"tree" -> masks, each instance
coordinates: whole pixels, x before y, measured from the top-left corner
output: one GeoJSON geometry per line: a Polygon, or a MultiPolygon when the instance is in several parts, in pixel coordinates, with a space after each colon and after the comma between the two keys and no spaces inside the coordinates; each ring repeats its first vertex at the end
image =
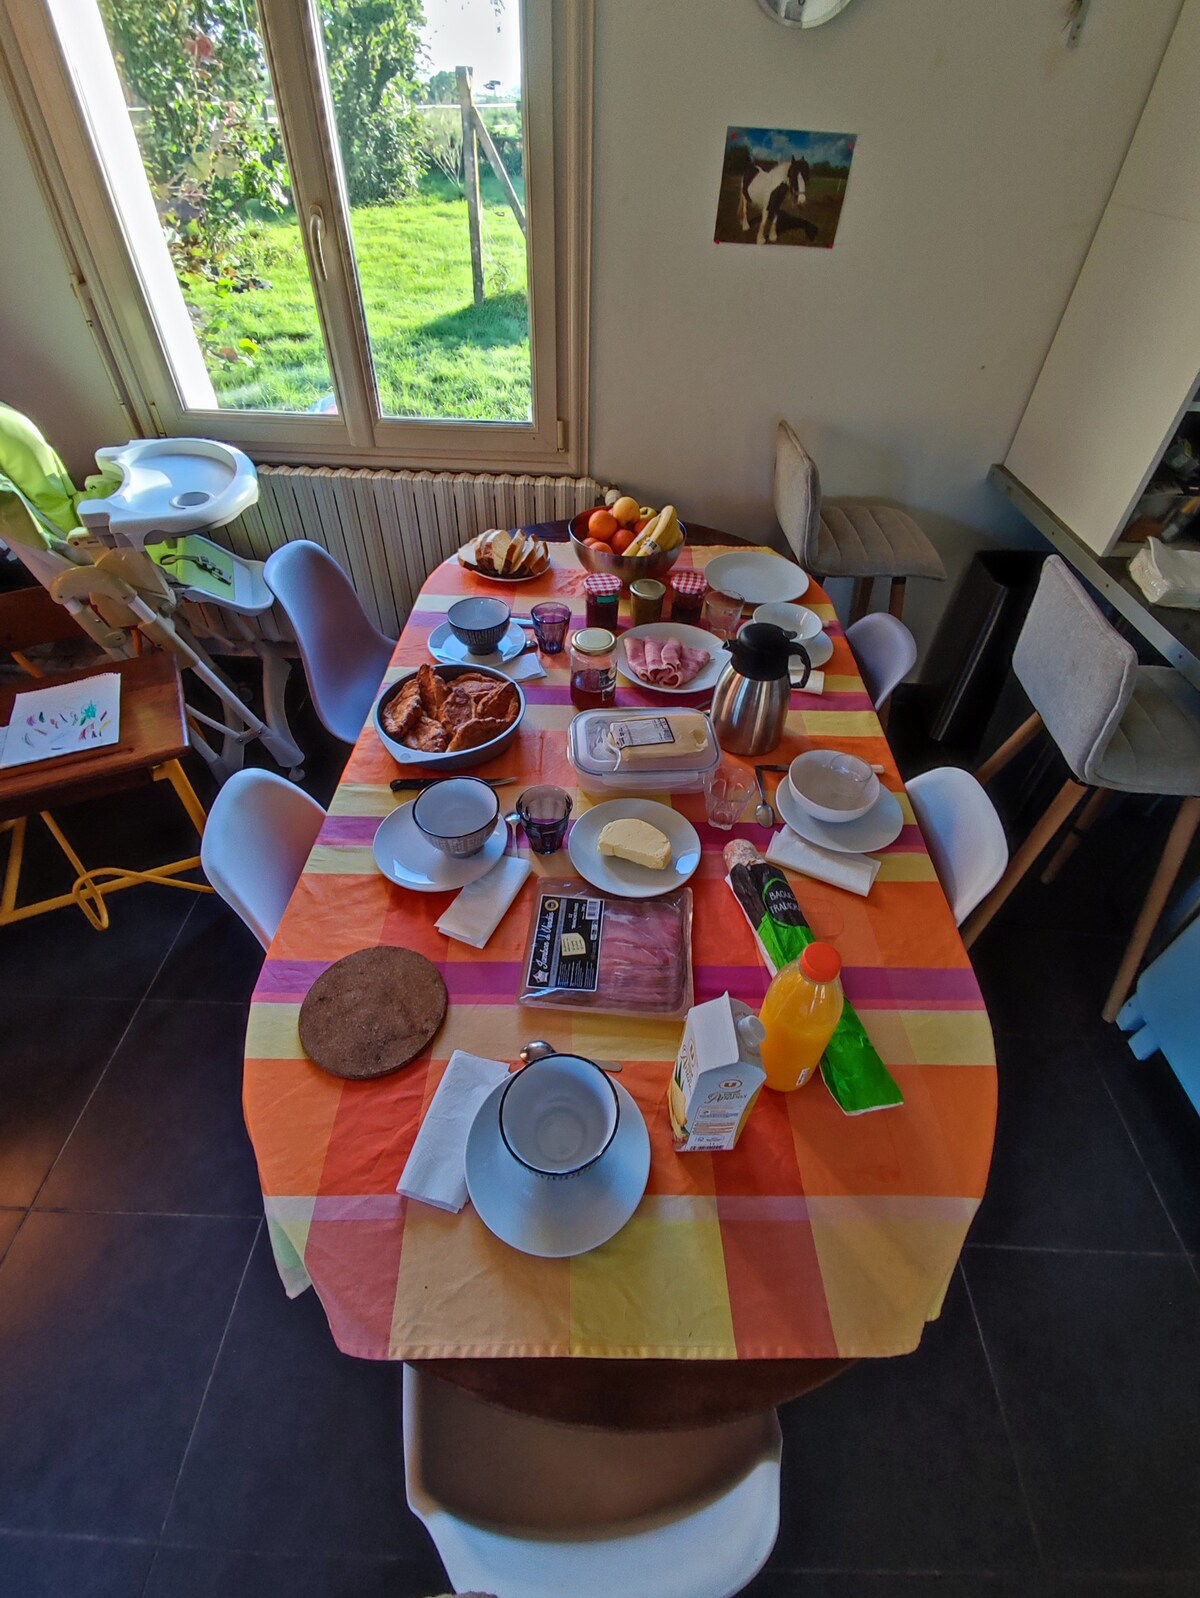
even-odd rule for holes
{"type": "Polygon", "coordinates": [[[426,104],[457,104],[457,92],[456,73],[451,70],[443,70],[433,74],[420,88],[420,100],[426,104]]]}
{"type": "Polygon", "coordinates": [[[417,97],[416,64],[424,16],[421,0],[320,0],[330,81],[350,204],[376,203],[412,192],[420,176],[416,119],[412,108],[417,97]]]}
{"type": "Polygon", "coordinates": [[[243,0],[193,0],[167,6],[162,0],[99,0],[129,103],[146,171],[178,270],[237,280],[249,269],[239,254],[247,214],[282,210],[288,200],[286,164],[277,132],[268,117],[270,87],[260,41],[243,0]]]}

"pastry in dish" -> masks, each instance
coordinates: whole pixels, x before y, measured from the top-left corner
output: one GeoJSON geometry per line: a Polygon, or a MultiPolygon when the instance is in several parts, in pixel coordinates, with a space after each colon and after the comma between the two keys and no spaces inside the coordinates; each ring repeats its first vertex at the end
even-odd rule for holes
{"type": "Polygon", "coordinates": [[[514,685],[476,672],[465,672],[448,682],[430,665],[423,663],[381,710],[381,721],[386,732],[409,748],[426,753],[447,753],[478,747],[503,733],[515,720],[519,710],[519,697],[514,685]]]}

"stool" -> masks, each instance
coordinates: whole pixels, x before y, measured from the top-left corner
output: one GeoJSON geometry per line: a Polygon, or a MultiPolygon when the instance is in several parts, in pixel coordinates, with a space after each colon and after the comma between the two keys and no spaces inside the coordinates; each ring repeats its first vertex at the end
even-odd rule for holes
{"type": "Polygon", "coordinates": [[[822,506],[819,472],[789,423],[780,421],[777,433],[774,481],[774,504],[779,523],[800,565],[823,581],[826,577],[847,577],[855,579],[849,622],[857,621],[867,610],[875,577],[890,577],[889,612],[898,619],[902,616],[905,585],[909,576],[945,580],[945,568],[935,548],[913,518],[903,511],[889,506],[856,503],[822,506]]]}
{"type": "MultiPolygon", "coordinates": [[[[0,894],[0,927],[74,904],[97,931],[109,927],[106,895],[146,881],[200,893],[213,892],[207,883],[189,880],[183,874],[200,868],[199,854],[164,863],[148,870],[85,866],[48,809],[50,805],[77,803],[151,780],[168,782],[200,835],[207,816],[180,762],[188,744],[179,667],[173,655],[150,650],[137,658],[107,663],[98,670],[121,676],[119,740],[111,746],[0,770],[0,832],[9,834],[9,848],[0,894]],[[27,821],[38,814],[77,876],[70,891],[24,904],[18,903],[27,821]]],[[[47,688],[97,675],[96,669],[41,679],[36,686],[47,688]]],[[[16,687],[0,687],[0,726],[10,722],[16,687]]]]}
{"type": "Polygon", "coordinates": [[[977,778],[985,784],[1044,728],[1056,744],[1073,773],[1035,825],[995,888],[967,921],[962,935],[969,949],[1082,800],[1093,789],[1073,835],[1067,839],[1042,879],[1050,880],[1093,820],[1108,790],[1183,798],[1102,1012],[1110,1022],[1120,1010],[1200,821],[1200,695],[1171,667],[1139,666],[1134,648],[1111,627],[1060,557],[1052,556],[1044,563],[1039,585],[1013,654],[1013,671],[1034,706],[1034,714],[978,769],[977,778]]]}

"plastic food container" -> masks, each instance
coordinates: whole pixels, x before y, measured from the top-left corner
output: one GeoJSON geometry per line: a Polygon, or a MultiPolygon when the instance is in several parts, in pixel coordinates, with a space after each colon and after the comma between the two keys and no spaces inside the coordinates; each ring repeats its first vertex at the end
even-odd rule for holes
{"type": "Polygon", "coordinates": [[[569,761],[584,788],[593,792],[637,794],[647,792],[703,792],[708,775],[720,764],[721,753],[707,715],[699,711],[624,710],[607,707],[579,712],[569,725],[567,743],[569,761]],[[634,764],[619,754],[617,743],[619,738],[656,741],[636,744],[642,755],[634,764]],[[702,746],[681,748],[682,737],[700,722],[704,731],[702,746]],[[680,742],[662,739],[663,731],[679,731],[680,742]]]}

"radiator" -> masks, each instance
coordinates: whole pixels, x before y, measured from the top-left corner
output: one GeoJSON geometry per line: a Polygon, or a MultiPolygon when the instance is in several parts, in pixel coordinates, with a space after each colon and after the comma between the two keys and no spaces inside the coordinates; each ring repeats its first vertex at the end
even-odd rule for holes
{"type": "MultiPolygon", "coordinates": [[[[243,557],[261,560],[290,540],[308,538],[327,549],[351,579],[367,613],[384,633],[397,636],[428,573],[475,535],[492,527],[509,527],[565,518],[601,501],[606,490],[592,478],[275,466],[259,466],[260,501],[232,523],[209,535],[243,557]]],[[[268,639],[288,641],[286,622],[277,610],[257,620],[257,630],[268,639]]],[[[238,636],[215,607],[203,607],[205,629],[214,638],[238,636]]]]}

